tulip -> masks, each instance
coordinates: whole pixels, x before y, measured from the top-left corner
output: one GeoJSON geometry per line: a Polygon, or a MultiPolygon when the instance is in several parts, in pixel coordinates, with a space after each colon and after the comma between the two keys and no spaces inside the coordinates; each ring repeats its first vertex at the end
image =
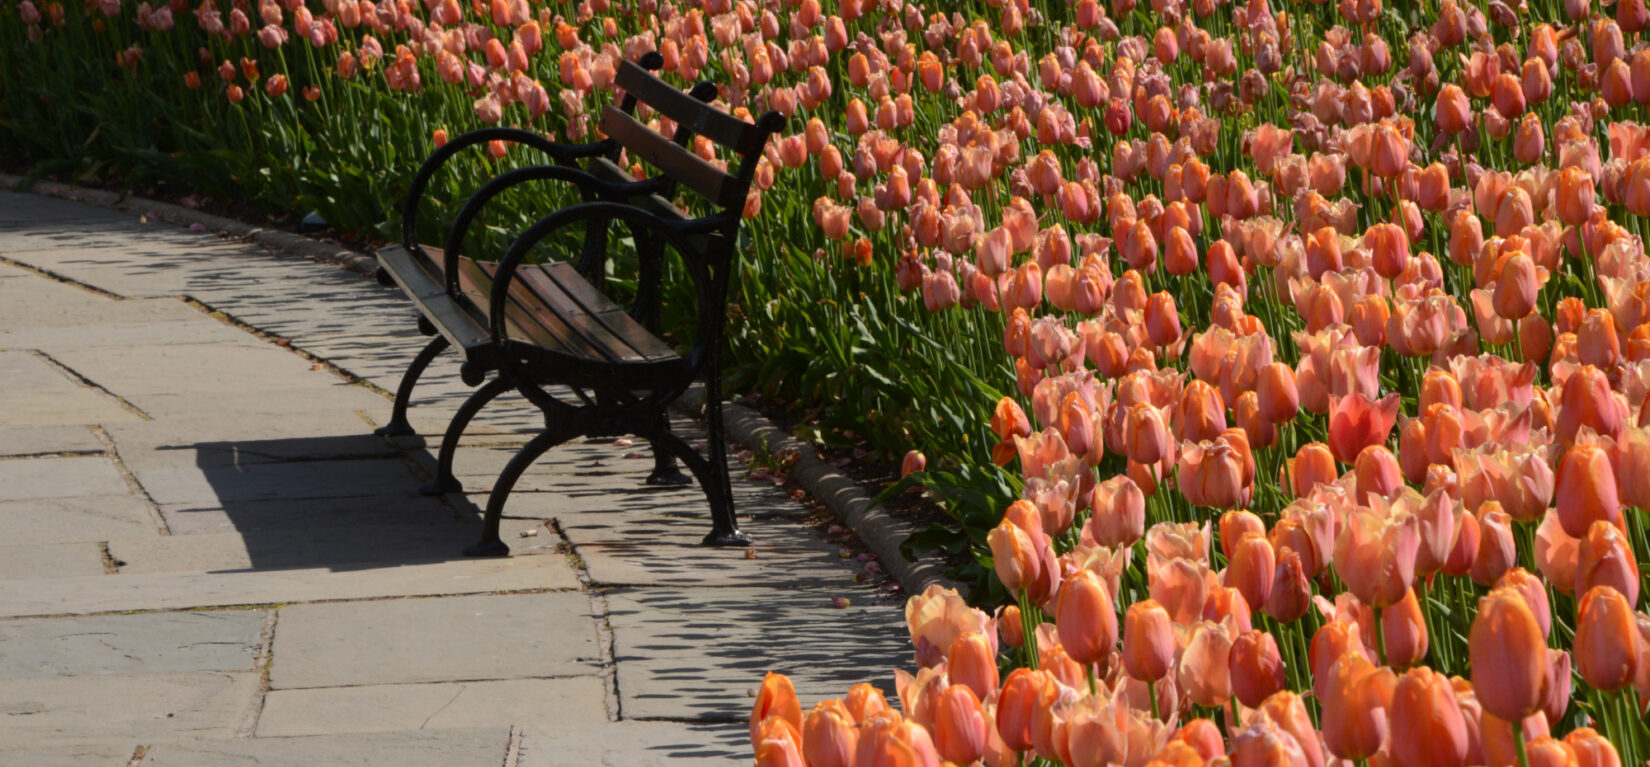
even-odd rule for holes
{"type": "Polygon", "coordinates": [[[1415,589],[1411,589],[1403,599],[1381,611],[1378,620],[1387,664],[1395,669],[1404,669],[1418,664],[1425,658],[1429,644],[1428,630],[1419,600],[1415,589]]]}
{"type": "Polygon", "coordinates": [[[1590,727],[1582,727],[1573,730],[1565,736],[1564,742],[1572,748],[1576,755],[1576,764],[1580,767],[1621,767],[1620,757],[1614,745],[1606,738],[1590,727]]]}
{"type": "Polygon", "coordinates": [[[1144,532],[1145,512],[1145,497],[1138,485],[1127,476],[1117,475],[1095,485],[1091,501],[1092,516],[1084,528],[1083,538],[1105,547],[1131,546],[1142,537],[1144,532]]]}
{"type": "Polygon", "coordinates": [[[1168,672],[1174,657],[1175,646],[1169,614],[1155,600],[1148,599],[1130,604],[1125,616],[1122,654],[1125,671],[1133,678],[1149,683],[1162,679],[1168,672]]]}
{"type": "Polygon", "coordinates": [[[1256,707],[1273,694],[1285,688],[1287,681],[1286,673],[1276,641],[1270,633],[1262,631],[1249,631],[1239,636],[1231,645],[1229,664],[1232,692],[1242,704],[1248,707],[1256,707]]]}
{"type": "Polygon", "coordinates": [[[1411,669],[1398,678],[1389,711],[1392,754],[1406,767],[1466,767],[1469,739],[1468,725],[1463,716],[1453,688],[1446,677],[1424,666],[1411,669]]]}
{"type": "Polygon", "coordinates": [[[1250,606],[1257,607],[1265,604],[1272,590],[1272,581],[1276,564],[1276,557],[1271,544],[1262,531],[1247,531],[1233,546],[1229,565],[1225,573],[1225,586],[1238,589],[1250,606]]]}
{"type": "Polygon", "coordinates": [[[1338,475],[1335,465],[1335,460],[1328,446],[1321,443],[1310,443],[1301,447],[1294,457],[1287,459],[1285,470],[1288,476],[1288,486],[1295,498],[1304,497],[1310,494],[1317,485],[1333,482],[1338,475]]]}
{"type": "Polygon", "coordinates": [[[1554,200],[1560,220],[1571,226],[1578,226],[1587,221],[1590,217],[1595,204],[1595,190],[1592,178],[1583,168],[1570,166],[1562,169],[1558,174],[1554,200]]]}
{"type": "Polygon", "coordinates": [[[796,741],[788,738],[764,739],[756,745],[754,767],[808,767],[796,741]]]}
{"type": "Polygon", "coordinates": [[[1548,672],[1547,650],[1536,619],[1522,596],[1515,589],[1494,589],[1480,601],[1469,635],[1469,654],[1473,688],[1483,709],[1505,721],[1518,722],[1540,709],[1548,672]]]}
{"type": "Polygon", "coordinates": [[[1073,660],[1085,666],[1102,663],[1115,648],[1118,636],[1117,616],[1110,592],[1094,572],[1087,570],[1080,570],[1062,584],[1056,610],[1056,625],[1062,645],[1073,660]]]}
{"type": "Polygon", "coordinates": [[[1208,707],[1221,707],[1231,697],[1231,682],[1229,670],[1229,658],[1232,641],[1225,626],[1211,621],[1201,621],[1193,628],[1190,639],[1180,657],[1176,675],[1178,686],[1185,691],[1195,704],[1208,707]]]}
{"type": "Polygon", "coordinates": [[[1385,442],[1391,430],[1400,407],[1399,395],[1394,393],[1374,403],[1358,391],[1343,397],[1331,396],[1328,431],[1330,446],[1336,460],[1348,464],[1353,463],[1358,453],[1366,447],[1385,442]]]}
{"type": "Polygon", "coordinates": [[[1498,503],[1491,501],[1481,506],[1478,514],[1479,530],[1479,548],[1470,570],[1471,579],[1479,585],[1487,587],[1499,580],[1516,562],[1516,547],[1511,529],[1511,518],[1501,510],[1498,503]]]}
{"type": "MultiPolygon", "coordinates": [[[[1613,469],[1607,453],[1596,444],[1578,444],[1570,447],[1564,455],[1557,472],[1555,493],[1558,519],[1566,534],[1578,539],[1584,537],[1592,522],[1600,520],[1615,524],[1620,518],[1621,512],[1613,469]]],[[[1575,384],[1574,379],[1565,388],[1575,384]]]]}
{"type": "Polygon", "coordinates": [[[1161,410],[1148,403],[1136,403],[1128,411],[1125,427],[1127,455],[1130,460],[1140,464],[1154,464],[1168,456],[1172,445],[1168,427],[1161,410]]]}
{"type": "Polygon", "coordinates": [[[1335,542],[1334,566],[1347,588],[1362,603],[1375,607],[1385,607],[1403,599],[1413,585],[1416,559],[1420,543],[1419,520],[1408,514],[1386,517],[1358,507],[1349,514],[1335,542]]]}
{"type": "Polygon", "coordinates": [[[1512,587],[1524,597],[1542,632],[1544,638],[1550,636],[1551,624],[1551,609],[1544,583],[1522,567],[1511,567],[1495,583],[1496,587],[1512,587]]]}
{"type": "Polygon", "coordinates": [[[1585,594],[1596,586],[1609,586],[1624,596],[1629,605],[1637,604],[1639,593],[1639,573],[1634,551],[1624,535],[1613,523],[1595,519],[1588,527],[1586,536],[1578,541],[1575,556],[1574,594],[1585,594]]]}
{"type": "Polygon", "coordinates": [[[1020,668],[1013,670],[1005,681],[998,697],[996,717],[996,728],[1005,745],[1014,752],[1024,752],[1032,749],[1031,732],[1032,719],[1045,686],[1052,686],[1055,682],[1044,672],[1020,668]]]}
{"type": "Polygon", "coordinates": [[[995,571],[1005,588],[1014,592],[1023,591],[1041,576],[1041,556],[1031,536],[1019,527],[1006,520],[993,528],[988,535],[988,543],[993,555],[995,571]]]}
{"type": "Polygon", "coordinates": [[[800,730],[803,723],[801,709],[794,688],[787,675],[768,672],[764,678],[751,713],[749,727],[752,746],[757,746],[760,741],[759,735],[762,723],[771,717],[777,717],[790,724],[793,729],[800,730]]]}
{"type": "Polygon", "coordinates": [[[1472,109],[1466,94],[1460,87],[1454,84],[1446,84],[1440,89],[1435,104],[1435,115],[1438,128],[1445,133],[1456,134],[1465,131],[1470,124],[1472,109]]]}
{"type": "Polygon", "coordinates": [[[1573,654],[1577,669],[1584,680],[1595,689],[1608,692],[1620,689],[1633,682],[1639,659],[1639,638],[1631,604],[1613,587],[1600,585],[1588,590],[1579,603],[1574,639],[1573,654]]]}
{"type": "Polygon", "coordinates": [[[858,732],[856,721],[842,702],[835,700],[827,700],[817,704],[807,716],[801,729],[802,741],[802,754],[810,767],[853,767],[853,758],[856,747],[858,732]]]}
{"type": "Polygon", "coordinates": [[[1392,670],[1383,667],[1377,668],[1361,655],[1352,654],[1343,657],[1330,668],[1323,698],[1322,732],[1329,751],[1345,760],[1365,760],[1381,749],[1386,738],[1388,721],[1387,711],[1395,695],[1397,679],[1392,670]]]}
{"type": "MultiPolygon", "coordinates": [[[[974,762],[982,757],[987,747],[989,734],[986,720],[979,701],[974,692],[965,686],[952,686],[940,695],[933,730],[934,746],[942,758],[958,764],[966,764],[974,762]]],[[[809,767],[824,767],[814,762],[809,767]]]]}

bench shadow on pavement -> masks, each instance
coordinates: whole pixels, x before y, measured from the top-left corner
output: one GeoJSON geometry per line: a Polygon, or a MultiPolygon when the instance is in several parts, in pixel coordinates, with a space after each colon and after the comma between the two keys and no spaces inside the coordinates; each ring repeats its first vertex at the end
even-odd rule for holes
{"type": "Polygon", "coordinates": [[[175,533],[234,532],[240,536],[246,550],[210,564],[215,571],[327,568],[340,571],[370,569],[462,559],[461,550],[480,536],[482,511],[466,495],[424,496],[418,490],[427,479],[414,469],[413,455],[367,431],[359,435],[339,435],[266,440],[201,442],[172,449],[194,451],[195,467],[210,488],[212,500],[162,507],[175,533]]]}

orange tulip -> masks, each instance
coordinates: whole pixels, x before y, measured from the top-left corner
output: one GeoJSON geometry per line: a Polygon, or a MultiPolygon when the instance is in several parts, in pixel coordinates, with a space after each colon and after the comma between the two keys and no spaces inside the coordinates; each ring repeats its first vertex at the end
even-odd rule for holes
{"type": "Polygon", "coordinates": [[[852,767],[858,732],[856,721],[842,702],[837,700],[826,700],[818,704],[808,714],[801,729],[803,749],[802,753],[810,767],[852,767]]]}
{"type": "Polygon", "coordinates": [[[1329,751],[1339,757],[1350,760],[1365,760],[1381,749],[1386,739],[1388,719],[1387,713],[1395,694],[1397,679],[1392,669],[1373,666],[1363,655],[1346,655],[1330,668],[1323,696],[1322,734],[1329,751]]]}
{"type": "Polygon", "coordinates": [[[1515,590],[1502,588],[1493,590],[1481,600],[1470,631],[1469,652],[1473,688],[1484,710],[1506,721],[1519,721],[1540,709],[1548,672],[1547,651],[1538,623],[1523,597],[1515,590]]]}
{"type": "Polygon", "coordinates": [[[1424,666],[1409,669],[1398,680],[1389,711],[1392,754],[1399,763],[1408,767],[1466,767],[1468,754],[1469,731],[1453,688],[1446,677],[1424,666]]]}
{"type": "Polygon", "coordinates": [[[996,720],[996,727],[1005,745],[1014,752],[1024,752],[1032,749],[1031,732],[1032,719],[1044,686],[1055,684],[1045,672],[1020,668],[1013,670],[1005,681],[998,697],[996,720]]]}
{"type": "Polygon", "coordinates": [[[1413,585],[1416,559],[1420,544],[1419,522],[1415,516],[1408,514],[1386,516],[1364,509],[1356,508],[1349,514],[1335,542],[1334,566],[1348,590],[1363,603],[1375,607],[1384,607],[1402,600],[1413,585]]]}
{"type": "Polygon", "coordinates": [[[1622,594],[1630,605],[1637,604],[1640,580],[1634,551],[1625,536],[1614,524],[1601,520],[1595,520],[1588,527],[1586,536],[1577,542],[1574,564],[1575,569],[1574,594],[1585,594],[1596,586],[1608,586],[1622,594]]]}
{"type": "Polygon", "coordinates": [[[1170,618],[1162,606],[1151,598],[1130,605],[1125,615],[1122,656],[1125,669],[1130,677],[1149,683],[1162,679],[1168,673],[1175,654],[1175,645],[1170,618]]]}
{"type": "Polygon", "coordinates": [[[759,734],[762,723],[770,717],[778,717],[789,723],[794,728],[799,731],[803,722],[800,705],[791,682],[786,675],[768,672],[763,680],[750,716],[750,735],[753,748],[759,744],[759,734]]]}
{"type": "Polygon", "coordinates": [[[1342,463],[1351,464],[1364,447],[1384,443],[1390,433],[1400,407],[1400,396],[1395,393],[1373,403],[1359,391],[1344,397],[1331,396],[1328,430],[1330,446],[1335,458],[1342,463]]]}
{"type": "Polygon", "coordinates": [[[1232,640],[1225,626],[1211,621],[1202,621],[1195,626],[1179,661],[1176,674],[1177,683],[1197,705],[1216,707],[1223,705],[1231,695],[1232,688],[1229,667],[1229,659],[1232,640]]]}
{"type": "Polygon", "coordinates": [[[1581,677],[1596,689],[1608,692],[1624,688],[1633,681],[1639,658],[1639,638],[1631,604],[1616,590],[1608,586],[1597,586],[1586,592],[1579,604],[1573,647],[1574,660],[1581,677]]]}
{"type": "Polygon", "coordinates": [[[851,688],[845,699],[845,706],[856,725],[862,723],[867,719],[891,709],[881,690],[867,683],[859,683],[851,688]]]}
{"type": "Polygon", "coordinates": [[[1591,728],[1583,727],[1572,730],[1563,740],[1575,751],[1578,767],[1621,767],[1620,757],[1614,745],[1606,738],[1591,728]]]}
{"type": "Polygon", "coordinates": [[[1056,611],[1056,627],[1062,644],[1072,659],[1083,665],[1102,663],[1115,648],[1118,634],[1117,618],[1110,592],[1097,574],[1088,570],[1080,570],[1062,584],[1056,611]]]}
{"type": "Polygon", "coordinates": [[[1258,607],[1265,604],[1272,590],[1272,582],[1277,562],[1275,553],[1270,542],[1260,530],[1251,530],[1244,533],[1232,547],[1229,564],[1224,577],[1226,587],[1237,589],[1251,607],[1258,607]]]}
{"type": "Polygon", "coordinates": [[[1564,455],[1557,472],[1555,494],[1558,520],[1567,534],[1577,539],[1585,536],[1592,522],[1600,520],[1615,524],[1620,518],[1621,512],[1613,469],[1607,453],[1600,446],[1593,444],[1572,445],[1564,455]]]}
{"type": "Polygon", "coordinates": [[[946,664],[950,685],[972,688],[977,697],[983,692],[987,696],[998,688],[999,677],[994,646],[989,638],[979,632],[971,631],[959,635],[950,645],[946,664]]]}
{"type": "MultiPolygon", "coordinates": [[[[985,753],[989,736],[987,723],[979,700],[968,687],[957,685],[949,688],[939,696],[933,730],[934,745],[941,758],[959,764],[969,764],[981,758],[985,753]]],[[[814,763],[811,767],[823,767],[814,763]]]]}
{"type": "Polygon", "coordinates": [[[1435,115],[1438,129],[1446,133],[1456,134],[1466,130],[1471,120],[1472,108],[1465,92],[1458,86],[1452,83],[1442,86],[1435,101],[1435,115]]]}
{"type": "Polygon", "coordinates": [[[1429,644],[1429,634],[1415,589],[1411,589],[1403,599],[1383,609],[1380,615],[1378,629],[1382,632],[1387,664],[1395,669],[1406,669],[1419,663],[1425,658],[1429,644]]]}
{"type": "Polygon", "coordinates": [[[1328,446],[1322,443],[1310,443],[1301,447],[1294,457],[1287,459],[1285,469],[1288,476],[1287,486],[1296,498],[1308,496],[1317,485],[1332,483],[1338,476],[1334,458],[1328,446]]]}
{"type": "Polygon", "coordinates": [[[1592,177],[1582,168],[1574,166],[1564,167],[1558,174],[1554,200],[1560,220],[1571,226],[1578,226],[1590,219],[1595,203],[1595,190],[1592,177]]]}
{"type": "Polygon", "coordinates": [[[1232,692],[1243,705],[1250,707],[1258,706],[1269,697],[1287,686],[1286,672],[1276,641],[1270,633],[1262,631],[1250,631],[1237,637],[1231,646],[1229,664],[1232,692]]]}

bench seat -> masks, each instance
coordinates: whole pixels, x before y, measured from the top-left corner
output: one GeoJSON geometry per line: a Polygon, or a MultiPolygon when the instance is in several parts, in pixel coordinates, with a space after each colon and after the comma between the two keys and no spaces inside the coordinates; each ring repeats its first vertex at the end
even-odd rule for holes
{"type": "MultiPolygon", "coordinates": [[[[521,266],[511,284],[505,318],[509,341],[506,352],[533,369],[561,376],[596,379],[644,390],[679,376],[685,362],[675,349],[655,336],[588,282],[570,263],[556,263],[521,266]]],[[[498,263],[458,258],[459,297],[446,293],[441,250],[434,248],[407,249],[396,245],[378,252],[383,267],[437,329],[472,362],[490,368],[497,367],[498,346],[490,341],[486,310],[498,263]]]]}

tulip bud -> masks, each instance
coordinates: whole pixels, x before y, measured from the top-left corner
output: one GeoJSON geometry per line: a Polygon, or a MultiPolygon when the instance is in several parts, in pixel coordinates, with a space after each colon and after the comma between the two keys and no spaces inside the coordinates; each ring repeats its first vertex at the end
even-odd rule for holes
{"type": "Polygon", "coordinates": [[[1608,586],[1596,586],[1587,592],[1580,602],[1575,632],[1573,654],[1579,674],[1594,688],[1608,692],[1623,688],[1633,681],[1639,660],[1639,636],[1631,606],[1621,593],[1608,586]]]}
{"type": "Polygon", "coordinates": [[[1088,570],[1080,570],[1063,584],[1058,600],[1056,626],[1062,644],[1072,659],[1085,666],[1103,662],[1116,646],[1118,630],[1115,608],[1109,591],[1096,574],[1088,570]]]}
{"type": "Polygon", "coordinates": [[[803,756],[811,767],[852,767],[858,731],[856,722],[843,703],[837,700],[826,700],[815,706],[806,717],[802,730],[803,756]]]}
{"type": "Polygon", "coordinates": [[[1125,616],[1123,644],[1123,658],[1124,668],[1130,677],[1149,683],[1155,682],[1166,675],[1174,658],[1175,644],[1169,615],[1155,600],[1147,599],[1130,604],[1125,616]]]}
{"type": "Polygon", "coordinates": [[[1613,524],[1600,520],[1591,523],[1584,538],[1579,540],[1575,556],[1575,594],[1585,594],[1596,586],[1609,586],[1622,594],[1630,605],[1637,604],[1640,580],[1634,551],[1622,532],[1613,524]]]}
{"type": "Polygon", "coordinates": [[[1536,620],[1522,596],[1512,589],[1496,589],[1481,600],[1470,630],[1469,655],[1473,688],[1484,710],[1505,721],[1519,721],[1540,709],[1549,670],[1546,647],[1536,620]]]}
{"type": "Polygon", "coordinates": [[[758,693],[750,718],[750,735],[753,748],[761,743],[759,737],[762,723],[770,717],[779,717],[799,731],[803,723],[800,705],[793,686],[787,675],[769,672],[765,677],[758,693]]]}
{"type": "Polygon", "coordinates": [[[1391,749],[1399,764],[1415,767],[1466,767],[1470,740],[1468,726],[1448,678],[1424,666],[1409,669],[1398,680],[1389,711],[1391,749]]]}
{"type": "Polygon", "coordinates": [[[1275,639],[1270,633],[1262,631],[1250,631],[1241,635],[1233,642],[1229,662],[1233,693],[1242,704],[1249,707],[1256,707],[1273,694],[1285,688],[1287,684],[1286,671],[1275,639]]]}
{"type": "MultiPolygon", "coordinates": [[[[1567,534],[1577,539],[1585,536],[1592,522],[1600,520],[1614,524],[1620,519],[1621,512],[1614,473],[1608,454],[1596,444],[1578,444],[1570,447],[1562,459],[1556,477],[1556,490],[1555,495],[1558,520],[1567,534]]],[[[1575,383],[1573,379],[1566,388],[1575,383]]]]}
{"type": "MultiPolygon", "coordinates": [[[[987,723],[978,698],[969,687],[956,685],[942,692],[937,705],[933,730],[934,745],[942,759],[959,764],[969,764],[981,759],[989,743],[987,723]]],[[[822,766],[810,761],[810,767],[822,766]]]]}

